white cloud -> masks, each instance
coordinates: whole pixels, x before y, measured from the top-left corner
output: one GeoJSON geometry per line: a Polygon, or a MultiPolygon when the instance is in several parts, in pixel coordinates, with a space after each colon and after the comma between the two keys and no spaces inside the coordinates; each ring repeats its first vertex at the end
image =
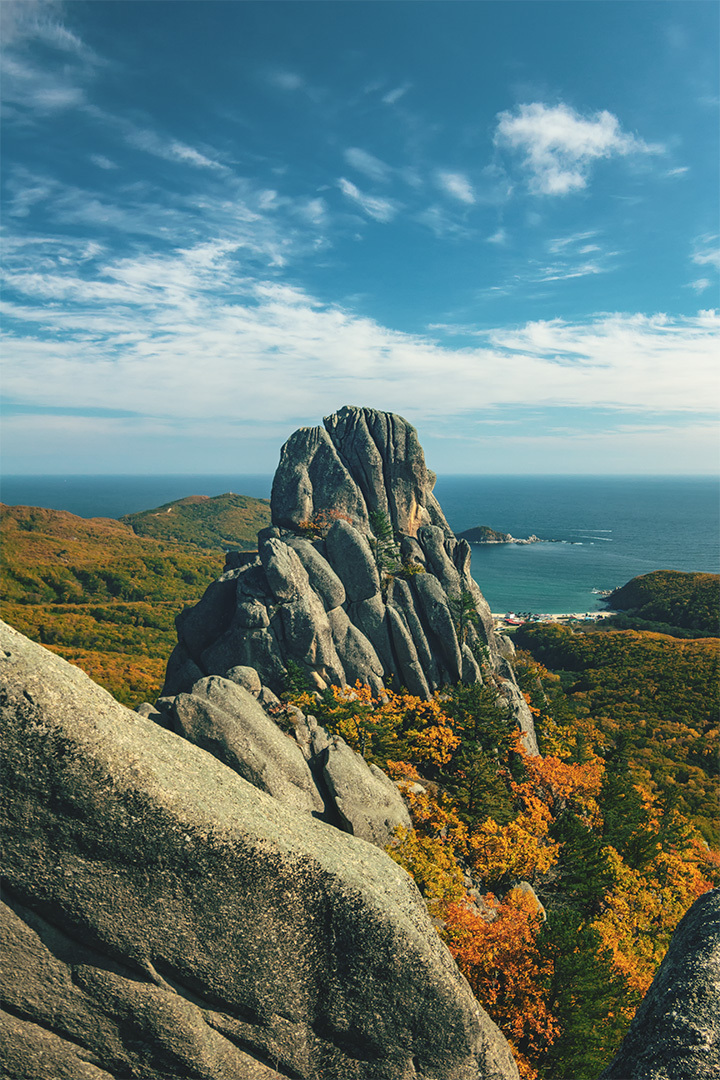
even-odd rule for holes
{"type": "Polygon", "coordinates": [[[344,178],[340,178],[337,184],[344,195],[359,205],[367,215],[380,222],[387,223],[395,217],[398,211],[398,205],[391,200],[372,196],[361,191],[356,185],[344,178]]]}
{"type": "Polygon", "coordinates": [[[683,167],[678,167],[668,170],[664,174],[666,178],[674,178],[682,176],[687,174],[690,170],[689,166],[681,166],[683,167]]]}
{"type": "MultiPolygon", "coordinates": [[[[469,347],[452,348],[426,336],[403,333],[319,300],[296,285],[256,273],[240,240],[224,237],[177,247],[163,255],[155,251],[117,259],[101,249],[63,245],[52,260],[53,239],[13,250],[5,308],[5,391],[10,399],[28,404],[98,408],[112,402],[114,408],[168,418],[174,424],[205,422],[218,428],[252,421],[309,422],[343,402],[361,402],[450,425],[475,411],[502,406],[574,406],[642,413],[707,414],[718,386],[715,346],[719,321],[712,311],[690,318],[618,314],[597,316],[583,324],[554,320],[476,333],[469,347]],[[75,266],[60,265],[75,251],[75,266]]],[[[258,248],[264,241],[264,221],[259,221],[258,248]]]]}
{"type": "Polygon", "coordinates": [[[547,106],[542,103],[522,104],[514,112],[506,111],[500,113],[494,142],[499,146],[523,155],[523,164],[529,175],[529,188],[535,194],[564,195],[586,188],[591,165],[599,159],[638,153],[658,153],[663,148],[645,143],[641,138],[622,132],[618,119],[606,110],[584,117],[567,105],[547,106]]]}
{"type": "Polygon", "coordinates": [[[189,164],[198,167],[226,173],[227,169],[223,164],[208,157],[196,149],[176,139],[166,137],[150,129],[139,127],[123,120],[115,119],[115,124],[121,128],[129,145],[166,160],[189,164]]]}
{"type": "Polygon", "coordinates": [[[344,154],[345,160],[350,166],[363,173],[371,179],[383,183],[389,179],[391,172],[390,167],[373,155],[360,148],[352,147],[346,150],[344,154]]]}
{"type": "Polygon", "coordinates": [[[472,186],[466,176],[460,173],[444,171],[438,171],[436,179],[439,187],[453,198],[466,204],[473,204],[475,201],[475,195],[472,186]]]}
{"type": "Polygon", "coordinates": [[[689,283],[688,287],[694,289],[698,294],[708,289],[711,285],[710,279],[705,278],[701,278],[689,283]]]}
{"type": "Polygon", "coordinates": [[[461,220],[457,220],[453,213],[443,206],[431,205],[416,215],[416,220],[428,228],[440,239],[446,238],[467,239],[474,235],[473,231],[461,220]]]}
{"type": "Polygon", "coordinates": [[[0,40],[2,44],[3,96],[6,111],[17,122],[26,120],[35,113],[49,114],[83,106],[85,102],[84,84],[92,77],[102,61],[84,42],[60,21],[62,9],[60,4],[38,0],[4,0],[0,5],[0,40]],[[58,54],[50,63],[46,57],[49,50],[58,54]]]}

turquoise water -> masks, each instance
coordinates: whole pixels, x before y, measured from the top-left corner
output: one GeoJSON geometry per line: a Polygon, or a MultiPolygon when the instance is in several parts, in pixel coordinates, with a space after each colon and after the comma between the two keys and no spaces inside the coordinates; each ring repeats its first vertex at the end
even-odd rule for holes
{"type": "Polygon", "coordinates": [[[436,494],[454,531],[485,524],[519,538],[534,534],[550,542],[528,545],[473,545],[472,570],[493,611],[555,613],[603,609],[602,598],[592,591],[617,588],[635,576],[659,569],[720,573],[720,502],[718,482],[713,478],[607,477],[446,477],[438,480],[436,494]]]}
{"type": "MultiPolygon", "coordinates": [[[[447,476],[439,478],[435,491],[452,528],[457,532],[481,524],[523,538],[533,533],[549,542],[530,545],[473,545],[472,570],[493,611],[553,613],[602,609],[602,598],[592,591],[616,588],[637,575],[658,569],[720,572],[720,503],[718,483],[714,478],[612,477],[493,477],[447,476]]],[[[228,476],[4,477],[0,489],[2,502],[64,509],[83,517],[99,516],[114,517],[150,508],[192,494],[216,495],[229,491],[256,497],[270,497],[271,476],[228,476]]]]}

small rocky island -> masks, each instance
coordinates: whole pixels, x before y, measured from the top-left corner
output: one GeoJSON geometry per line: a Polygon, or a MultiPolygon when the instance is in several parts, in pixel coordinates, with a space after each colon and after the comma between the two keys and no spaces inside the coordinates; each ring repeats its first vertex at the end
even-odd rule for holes
{"type": "Polygon", "coordinates": [[[524,545],[543,542],[557,542],[555,541],[545,541],[533,534],[526,538],[515,538],[511,534],[497,531],[486,525],[474,527],[456,534],[459,540],[464,540],[471,544],[515,544],[524,545]]]}

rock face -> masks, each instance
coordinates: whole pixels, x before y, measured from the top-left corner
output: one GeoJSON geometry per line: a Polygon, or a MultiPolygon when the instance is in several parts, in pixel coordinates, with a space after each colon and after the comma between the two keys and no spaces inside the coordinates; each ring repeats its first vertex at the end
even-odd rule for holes
{"type": "Polygon", "coordinates": [[[500,696],[521,728],[526,751],[537,754],[532,719],[493,627],[490,609],[470,573],[470,546],[455,538],[432,492],[436,477],[428,470],[415,429],[399,416],[370,409],[346,407],[324,420],[324,427],[298,429],[284,445],[272,489],[272,527],[259,533],[257,559],[241,562],[230,552],[227,572],[211,585],[195,608],[184,611],[177,621],[178,643],[168,665],[164,695],[187,692],[204,676],[226,676],[235,667],[255,668],[264,687],[277,694],[285,687],[288,662],[298,665],[316,687],[365,683],[381,694],[388,680],[425,698],[448,683],[482,681],[483,664],[499,685],[500,696]]]}
{"type": "MultiPolygon", "coordinates": [[[[377,847],[317,819],[315,774],[328,739],[310,719],[298,716],[298,740],[271,730],[251,692],[237,681],[203,677],[189,694],[160,702],[150,717],[127,710],[72,666],[0,623],[3,897],[0,912],[3,959],[0,965],[0,1073],[12,1080],[106,1080],[135,1077],[145,1080],[380,1080],[518,1080],[507,1043],[477,1004],[435,931],[411,878],[377,847]],[[251,757],[250,783],[229,766],[251,757]],[[175,723],[200,745],[168,729],[175,723]]],[[[328,780],[339,794],[350,775],[345,762],[332,767],[326,757],[328,780]]],[[[349,799],[342,805],[347,821],[364,827],[349,799]]],[[[291,582],[297,566],[289,558],[281,581],[291,582]]],[[[210,601],[223,607],[225,586],[221,583],[210,601]]]]}
{"type": "Polygon", "coordinates": [[[602,1074],[600,1080],[715,1080],[720,1074],[720,891],[716,889],[700,897],[680,923],[673,936],[667,953],[640,1007],[615,1059],[602,1074]]]}

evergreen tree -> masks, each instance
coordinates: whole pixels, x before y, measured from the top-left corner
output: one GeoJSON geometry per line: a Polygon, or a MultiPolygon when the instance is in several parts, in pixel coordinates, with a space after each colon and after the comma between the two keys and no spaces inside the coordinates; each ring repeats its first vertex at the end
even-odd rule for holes
{"type": "Polygon", "coordinates": [[[539,1074],[546,1080],[594,1080],[611,1059],[628,1026],[628,1016],[637,1003],[637,998],[628,988],[625,980],[613,966],[611,951],[603,948],[598,931],[580,921],[572,910],[561,909],[550,912],[539,938],[542,954],[552,961],[553,971],[548,988],[547,1004],[560,1026],[560,1034],[539,1058],[539,1074]]]}
{"type": "Polygon", "coordinates": [[[599,803],[603,816],[603,840],[605,844],[614,847],[631,867],[641,870],[647,867],[657,852],[657,837],[649,827],[649,813],[635,784],[629,767],[626,735],[619,733],[615,748],[606,760],[606,768],[599,799],[599,803]]]}

